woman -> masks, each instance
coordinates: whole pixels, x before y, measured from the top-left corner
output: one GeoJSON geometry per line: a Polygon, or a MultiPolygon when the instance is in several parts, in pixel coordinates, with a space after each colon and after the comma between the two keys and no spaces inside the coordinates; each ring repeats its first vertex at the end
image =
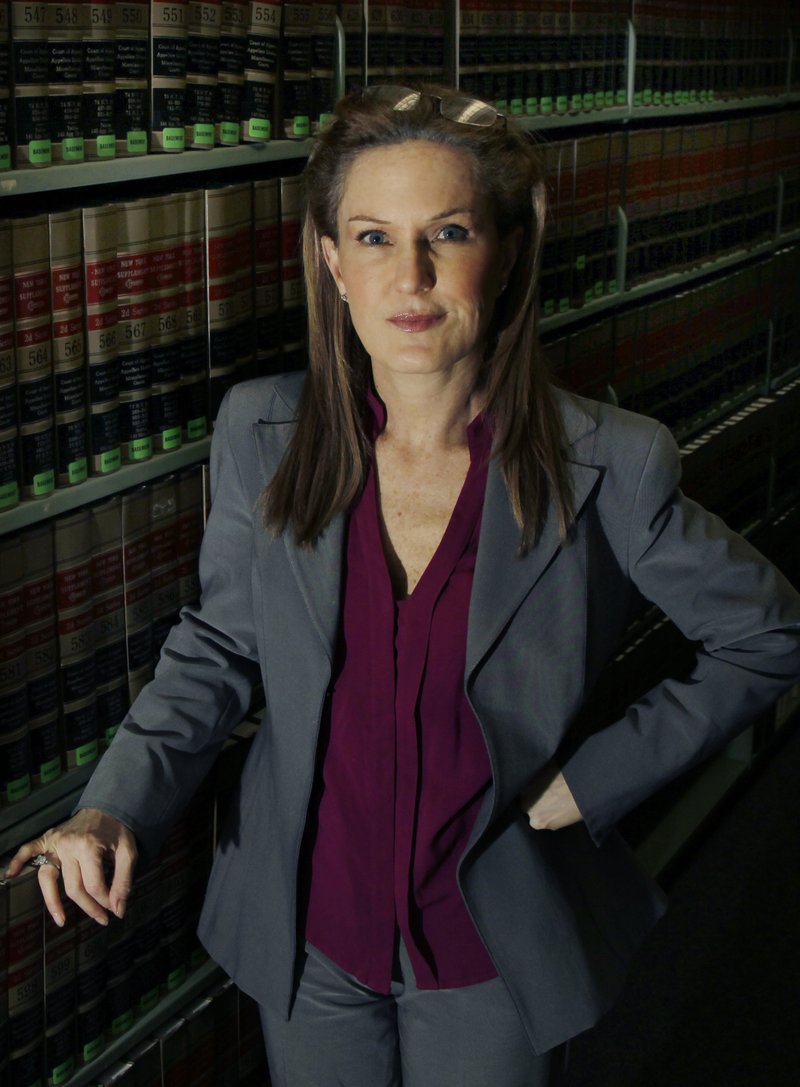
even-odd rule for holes
{"type": "Polygon", "coordinates": [[[800,671],[800,600],[783,578],[740,538],[680,494],[678,452],[665,429],[651,420],[570,397],[551,386],[536,349],[534,298],[544,218],[543,183],[533,147],[490,107],[442,89],[420,92],[388,87],[349,96],[320,137],[306,170],[308,206],[304,237],[310,332],[310,373],[245,383],[231,390],[220,411],[212,449],[213,505],[201,556],[202,603],[169,635],[159,668],[96,771],[72,821],[20,849],[9,871],[36,856],[45,903],[60,924],[59,869],[67,894],[101,923],[124,912],[136,858],[151,859],[263,679],[267,706],[218,850],[199,930],[210,953],[260,1005],[274,1084],[535,1086],[553,1081],[555,1047],[596,1021],[618,992],[631,956],[662,910],[661,901],[614,832],[614,824],[644,797],[723,744],[795,681],[800,671]],[[692,675],[658,685],[609,727],[588,733],[576,723],[591,717],[591,690],[642,596],[659,604],[700,648],[692,675]],[[109,855],[116,861],[110,889],[101,872],[109,855]]]}

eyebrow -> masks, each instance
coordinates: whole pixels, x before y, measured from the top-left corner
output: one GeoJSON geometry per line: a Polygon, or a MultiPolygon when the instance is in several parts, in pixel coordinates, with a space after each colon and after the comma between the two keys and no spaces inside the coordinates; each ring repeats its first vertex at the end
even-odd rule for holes
{"type": "MultiPolygon", "coordinates": [[[[468,214],[472,216],[476,216],[476,212],[474,208],[466,207],[455,207],[442,212],[431,217],[427,222],[435,222],[459,214],[468,214]]],[[[347,222],[365,222],[383,225],[390,225],[390,221],[373,216],[359,213],[348,218],[347,222]]]]}

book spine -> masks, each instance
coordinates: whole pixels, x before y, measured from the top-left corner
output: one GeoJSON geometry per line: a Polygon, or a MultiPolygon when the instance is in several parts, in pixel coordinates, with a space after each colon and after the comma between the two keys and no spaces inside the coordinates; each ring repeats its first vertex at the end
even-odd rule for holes
{"type": "Polygon", "coordinates": [[[24,614],[24,574],[22,544],[19,535],[0,539],[0,807],[17,802],[30,794],[32,768],[27,706],[25,627],[24,614]]]}
{"type": "Polygon", "coordinates": [[[112,917],[109,921],[106,944],[106,979],[105,996],[107,1031],[110,1042],[118,1039],[133,1027],[135,1019],[134,1000],[135,985],[133,971],[133,955],[134,951],[133,930],[126,920],[121,921],[112,917]]]}
{"type": "Polygon", "coordinates": [[[55,1087],[66,1082],[73,1075],[76,1065],[75,1036],[76,1018],[75,984],[77,973],[77,928],[76,921],[77,907],[67,899],[64,927],[58,927],[46,915],[44,922],[44,954],[43,959],[45,1023],[45,1077],[48,1087],[55,1087]]]}
{"type": "Polygon", "coordinates": [[[86,405],[86,367],[81,229],[81,218],[79,209],[49,214],[50,272],[52,308],[52,351],[53,355],[57,485],[62,488],[84,482],[88,474],[88,425],[86,405]]]}
{"type": "Polygon", "coordinates": [[[0,172],[9,170],[12,165],[11,96],[11,65],[12,61],[11,46],[10,9],[8,0],[1,0],[0,5],[0,172]]]}
{"type": "Polygon", "coordinates": [[[254,181],[255,293],[256,335],[256,365],[259,374],[276,373],[279,367],[281,337],[280,330],[280,296],[279,273],[280,252],[279,195],[279,182],[277,178],[254,181]]]}
{"type": "Polygon", "coordinates": [[[49,166],[52,161],[52,151],[48,96],[49,51],[47,39],[47,3],[42,0],[11,0],[11,75],[13,160],[12,165],[18,169],[49,166]]]}
{"type": "Polygon", "coordinates": [[[200,593],[198,567],[199,552],[204,528],[203,507],[203,477],[202,466],[193,466],[180,473],[178,479],[178,515],[176,536],[178,596],[179,607],[183,607],[198,602],[200,593]]]}
{"type": "Polygon", "coordinates": [[[82,67],[82,17],[84,9],[80,0],[60,0],[47,3],[48,84],[48,105],[51,135],[52,163],[72,164],[84,161],[84,133],[82,67]]]}
{"type": "Polygon", "coordinates": [[[222,6],[221,0],[189,0],[187,22],[186,99],[186,124],[185,147],[196,149],[212,149],[215,142],[215,126],[217,111],[217,90],[220,61],[220,41],[222,6]]]}
{"type": "Polygon", "coordinates": [[[18,423],[16,397],[16,370],[14,324],[14,288],[11,223],[7,220],[0,220],[0,512],[12,508],[18,504],[21,490],[19,470],[18,423]]]}
{"type": "Polygon", "coordinates": [[[279,128],[283,137],[289,139],[306,139],[311,133],[312,104],[311,100],[312,68],[312,2],[297,2],[293,0],[283,0],[281,7],[280,68],[280,105],[281,123],[279,128]]]}
{"type": "Polygon", "coordinates": [[[364,0],[366,72],[367,83],[377,84],[387,81],[388,58],[387,53],[387,5],[386,0],[364,0]]]}
{"type": "Polygon", "coordinates": [[[386,5],[386,81],[395,84],[402,84],[406,76],[406,49],[408,14],[406,6],[403,0],[390,0],[386,5]]]}
{"type": "Polygon", "coordinates": [[[56,465],[54,413],[48,218],[45,214],[12,220],[12,248],[14,267],[15,348],[17,383],[17,406],[20,434],[21,456],[22,498],[46,498],[54,490],[56,465]]]}
{"type": "Polygon", "coordinates": [[[117,243],[119,227],[118,207],[115,203],[82,208],[82,219],[85,319],[85,341],[88,391],[90,470],[91,475],[105,475],[119,468],[121,461],[119,421],[119,398],[120,378],[118,354],[118,272],[117,243]]]}
{"type": "Polygon", "coordinates": [[[332,114],[335,102],[336,34],[336,4],[332,2],[328,3],[315,2],[312,7],[311,130],[316,134],[332,114]]]}
{"type": "Polygon", "coordinates": [[[116,156],[115,115],[115,74],[116,48],[114,24],[114,0],[82,0],[82,87],[84,154],[87,161],[106,161],[116,156]]]}
{"type": "Polygon", "coordinates": [[[207,389],[208,375],[206,298],[205,283],[203,194],[199,189],[181,195],[181,221],[183,225],[181,246],[180,325],[180,417],[183,441],[193,441],[204,437],[208,431],[208,410],[207,389]]]}
{"type": "Polygon", "coordinates": [[[150,63],[150,0],[114,0],[115,61],[115,90],[114,117],[117,156],[127,156],[148,153],[151,121],[149,83],[150,63]]]}
{"type": "Polygon", "coordinates": [[[241,120],[241,138],[247,142],[261,142],[270,140],[275,133],[276,91],[280,52],[281,6],[279,0],[251,0],[246,45],[241,120]]]}
{"type": "Polygon", "coordinates": [[[81,915],[77,921],[76,1022],[76,1047],[79,1067],[98,1058],[106,1047],[105,1015],[106,945],[108,932],[86,915],[81,915]]]}
{"type": "Polygon", "coordinates": [[[87,508],[55,520],[55,537],[56,601],[58,631],[61,716],[66,769],[72,769],[95,761],[99,754],[96,708],[96,678],[94,648],[94,624],[91,573],[91,518],[87,508]]]}
{"type": "Polygon", "coordinates": [[[158,152],[179,152],[185,150],[187,54],[187,0],[152,0],[150,7],[150,115],[151,119],[150,150],[158,152]]]}
{"type": "Polygon", "coordinates": [[[58,633],[56,620],[54,542],[52,522],[29,529],[21,534],[23,554],[23,588],[27,700],[31,741],[33,786],[39,787],[57,779],[63,772],[58,722],[59,698],[58,673],[58,633]]]}
{"type": "Polygon", "coordinates": [[[426,39],[428,30],[427,21],[427,7],[419,0],[407,0],[405,16],[405,39],[404,46],[405,74],[404,78],[412,83],[426,81],[426,39]]]}
{"type": "Polygon", "coordinates": [[[280,212],[281,220],[280,243],[280,266],[282,333],[282,368],[290,370],[301,369],[306,363],[305,334],[305,299],[300,246],[302,224],[303,180],[301,175],[280,178],[280,212]]]}
{"type": "Polygon", "coordinates": [[[153,672],[152,584],[150,561],[150,500],[147,486],[123,494],[122,503],[123,563],[125,591],[125,613],[129,698],[132,703],[153,672]]]}
{"type": "Polygon", "coordinates": [[[364,10],[362,0],[339,0],[338,13],[343,28],[344,38],[344,71],[345,91],[348,92],[363,85],[366,72],[364,10]]]}
{"type": "Polygon", "coordinates": [[[240,141],[248,34],[250,19],[249,0],[222,0],[220,22],[219,59],[217,78],[217,98],[215,118],[215,144],[223,146],[237,145],[240,141]]]}
{"type": "Polygon", "coordinates": [[[157,239],[153,253],[153,284],[151,326],[151,389],[150,420],[154,454],[179,449],[182,443],[181,411],[180,406],[181,336],[183,319],[182,296],[182,268],[183,202],[180,195],[169,195],[150,202],[151,238],[157,239]]]}
{"type": "Polygon", "coordinates": [[[158,214],[160,197],[147,197],[122,203],[118,207],[117,273],[118,277],[117,297],[119,351],[119,420],[122,463],[136,463],[151,458],[153,450],[150,404],[152,377],[152,357],[154,290],[154,258],[159,242],[158,233],[161,223],[158,214]]]}
{"type": "Polygon", "coordinates": [[[170,475],[153,483],[150,488],[150,542],[153,612],[154,666],[162,646],[170,630],[177,622],[180,605],[179,596],[178,551],[178,515],[179,489],[177,476],[170,475]]]}
{"type": "Polygon", "coordinates": [[[8,958],[8,1067],[9,1083],[40,1083],[43,1067],[44,1017],[43,930],[43,907],[35,868],[27,865],[20,874],[7,882],[8,920],[7,936],[8,958]]]}
{"type": "Polygon", "coordinates": [[[121,497],[117,495],[104,502],[90,506],[92,542],[91,563],[98,726],[101,742],[105,747],[111,742],[129,706],[127,680],[124,584],[122,545],[121,497]]]}

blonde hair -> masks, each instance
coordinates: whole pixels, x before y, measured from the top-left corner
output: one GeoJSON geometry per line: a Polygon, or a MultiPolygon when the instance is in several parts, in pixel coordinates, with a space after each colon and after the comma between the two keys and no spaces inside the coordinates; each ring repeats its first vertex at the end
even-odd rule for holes
{"type": "Polygon", "coordinates": [[[540,157],[528,136],[503,118],[485,127],[451,121],[439,113],[438,98],[458,93],[444,87],[420,87],[423,93],[414,109],[396,110],[364,92],[351,93],[338,103],[333,119],[319,134],[305,170],[306,208],[303,232],[303,253],[308,309],[309,369],[300,402],[296,429],[278,471],[265,490],[263,506],[265,525],[277,534],[291,527],[299,544],[311,546],[332,518],[352,505],[363,486],[371,452],[364,425],[370,362],[323,258],[322,237],[337,239],[337,213],[350,166],[364,150],[420,139],[464,151],[473,165],[475,182],[489,200],[500,239],[521,226],[522,234],[516,264],[496,305],[480,379],[485,389],[494,438],[494,453],[501,465],[511,504],[521,531],[520,552],[528,550],[538,540],[551,496],[563,539],[571,521],[571,497],[564,462],[564,433],[550,378],[539,348],[535,299],[540,269],[545,213],[545,187],[540,157]]]}

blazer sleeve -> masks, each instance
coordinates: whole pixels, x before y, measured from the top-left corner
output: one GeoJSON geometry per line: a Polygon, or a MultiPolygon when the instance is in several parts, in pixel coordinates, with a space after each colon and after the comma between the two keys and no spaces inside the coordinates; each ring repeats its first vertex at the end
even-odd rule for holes
{"type": "Polygon", "coordinates": [[[699,643],[691,675],[661,682],[632,705],[618,721],[585,739],[561,768],[595,842],[600,842],[621,818],[658,789],[716,751],[771,705],[784,690],[800,680],[800,597],[785,578],[759,552],[716,517],[680,493],[680,455],[670,432],[661,425],[656,431],[642,470],[630,518],[626,573],[645,598],[658,605],[688,639],[699,643]]]}
{"type": "Polygon", "coordinates": [[[199,566],[201,604],[182,610],[181,619],[166,638],[154,678],[139,695],[80,798],[78,808],[98,808],[118,818],[134,832],[145,860],[152,859],[173,822],[177,819],[210,768],[222,744],[247,711],[259,671],[250,577],[254,503],[245,493],[232,444],[232,435],[244,429],[231,426],[231,392],[227,393],[218,413],[210,454],[212,505],[201,547],[199,566]]]}

